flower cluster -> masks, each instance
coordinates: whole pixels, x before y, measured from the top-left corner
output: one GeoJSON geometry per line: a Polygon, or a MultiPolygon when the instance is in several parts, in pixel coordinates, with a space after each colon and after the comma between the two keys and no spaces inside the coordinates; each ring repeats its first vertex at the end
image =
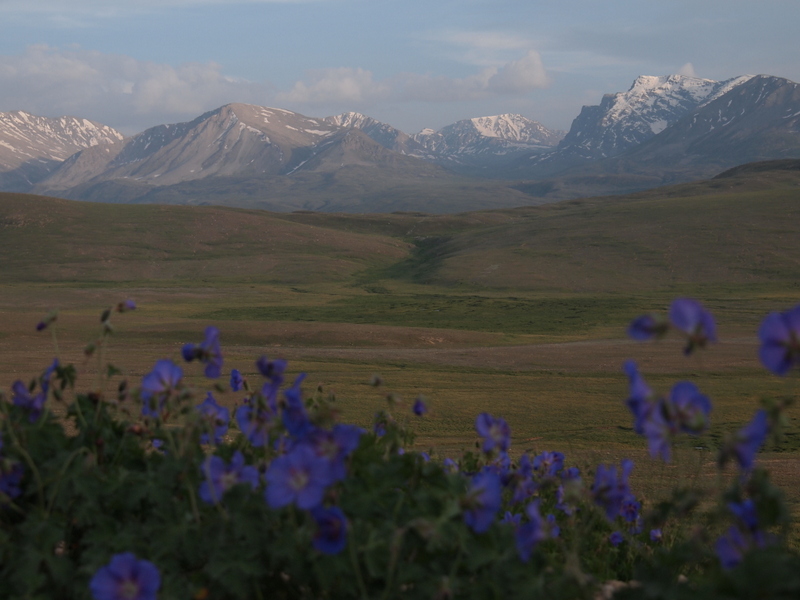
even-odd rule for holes
{"type": "Polygon", "coordinates": [[[704,432],[709,427],[709,416],[712,407],[709,398],[700,392],[696,385],[687,381],[679,382],[674,385],[668,397],[655,399],[653,393],[642,377],[633,361],[627,361],[623,367],[629,379],[629,396],[626,402],[634,417],[634,431],[648,439],[650,453],[653,457],[660,456],[666,463],[670,460],[672,444],[675,436],[680,432],[696,435],[704,432]]]}
{"type": "Polygon", "coordinates": [[[716,326],[713,316],[696,300],[688,298],[678,298],[673,301],[669,310],[669,322],[658,316],[650,314],[641,316],[632,321],[628,328],[628,333],[632,338],[640,341],[663,337],[671,327],[680,332],[686,338],[685,354],[690,354],[697,348],[704,348],[708,342],[716,342],[716,326]]]}

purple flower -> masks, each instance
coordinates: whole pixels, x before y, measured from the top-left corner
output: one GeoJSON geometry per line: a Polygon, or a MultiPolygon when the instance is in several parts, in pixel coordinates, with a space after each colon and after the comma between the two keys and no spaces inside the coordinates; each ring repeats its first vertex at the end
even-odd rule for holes
{"type": "Polygon", "coordinates": [[[128,552],[114,555],[109,564],[99,569],[92,578],[89,585],[94,600],[155,600],[160,586],[160,575],[158,569],[150,561],[137,559],[133,553],[128,552]]]}
{"type": "Polygon", "coordinates": [[[220,376],[223,360],[220,348],[219,337],[219,330],[213,326],[208,326],[205,331],[205,340],[199,344],[185,344],[182,349],[183,358],[188,362],[196,359],[205,364],[205,376],[209,378],[216,378],[220,376]]]}
{"type": "Polygon", "coordinates": [[[641,507],[641,503],[637,501],[632,497],[631,497],[624,500],[621,505],[620,514],[624,519],[626,521],[630,523],[634,523],[638,520],[641,507]]]}
{"type": "Polygon", "coordinates": [[[612,522],[620,513],[624,501],[633,497],[628,484],[628,478],[633,467],[633,461],[626,459],[621,462],[621,468],[619,475],[615,466],[598,465],[593,486],[591,492],[595,503],[604,509],[607,519],[612,522]]]}
{"type": "Polygon", "coordinates": [[[716,342],[716,326],[712,315],[696,300],[688,298],[678,298],[672,302],[669,313],[670,321],[675,328],[685,333],[687,337],[687,345],[683,352],[688,355],[697,347],[702,348],[709,342],[716,342]]]}
{"type": "Polygon", "coordinates": [[[709,414],[711,410],[711,403],[708,397],[700,392],[696,385],[687,381],[675,383],[670,394],[670,402],[678,424],[682,431],[693,435],[701,433],[707,429],[709,424],[709,414]]]}
{"type": "Polygon", "coordinates": [[[533,468],[543,476],[548,477],[554,476],[563,469],[564,458],[564,454],[560,452],[554,452],[546,451],[534,458],[533,463],[533,468]]]}
{"type": "Polygon", "coordinates": [[[449,458],[445,458],[443,461],[443,466],[444,470],[451,473],[455,473],[459,471],[458,464],[453,459],[449,458]]]}
{"type": "Polygon", "coordinates": [[[782,313],[774,312],[768,315],[761,324],[758,334],[761,344],[759,351],[759,357],[763,365],[769,370],[778,375],[783,376],[794,366],[800,364],[800,304],[790,310],[782,313]]]}
{"type": "Polygon", "coordinates": [[[336,424],[331,431],[315,428],[303,442],[309,446],[319,458],[327,463],[328,469],[329,483],[343,480],[346,476],[345,459],[358,447],[363,430],[356,426],[345,424],[336,424]]]}
{"type": "Polygon", "coordinates": [[[326,461],[320,459],[308,445],[298,444],[288,453],[278,457],[273,460],[266,474],[267,485],[265,497],[270,507],[278,509],[294,502],[300,509],[311,509],[321,504],[330,478],[326,461]]]}
{"type": "Polygon", "coordinates": [[[533,550],[541,542],[550,537],[548,530],[548,523],[541,516],[539,512],[539,502],[538,499],[526,506],[526,515],[529,520],[516,528],[515,535],[515,541],[518,554],[521,560],[526,563],[529,560],[533,550]]]}
{"type": "Polygon", "coordinates": [[[181,382],[182,376],[182,370],[169,359],[158,360],[151,372],[143,377],[141,388],[141,396],[143,403],[142,414],[151,417],[159,417],[169,396],[177,389],[181,382]]]}
{"type": "Polygon", "coordinates": [[[284,426],[289,435],[298,439],[302,438],[313,430],[313,425],[309,419],[303,400],[302,393],[300,386],[306,375],[301,373],[295,380],[291,388],[284,391],[284,395],[286,402],[282,413],[284,426]]]}
{"type": "Polygon", "coordinates": [[[660,543],[663,539],[663,534],[661,528],[656,528],[651,530],[649,535],[652,542],[660,543]]]}
{"type": "Polygon", "coordinates": [[[720,458],[720,462],[724,464],[728,458],[733,457],[744,471],[748,471],[752,467],[756,454],[765,440],[769,430],[769,425],[766,410],[759,410],[748,425],[738,431],[722,450],[720,458]]]}
{"type": "Polygon", "coordinates": [[[251,404],[246,404],[237,408],[235,414],[235,419],[239,428],[253,447],[263,447],[267,445],[270,431],[274,425],[275,413],[270,408],[262,406],[255,406],[251,404]]]}
{"type": "Polygon", "coordinates": [[[238,450],[232,457],[230,464],[226,464],[221,457],[214,455],[207,458],[204,462],[202,469],[207,481],[202,482],[199,489],[199,496],[205,502],[211,504],[218,503],[226,492],[234,486],[241,483],[248,483],[253,490],[259,485],[259,474],[257,468],[253,466],[246,466],[244,456],[238,450]]]}
{"type": "Polygon", "coordinates": [[[643,434],[648,440],[649,452],[652,457],[659,457],[666,462],[670,462],[672,438],[677,434],[678,426],[675,416],[670,403],[662,398],[654,407],[643,424],[643,434]]]}
{"type": "Polygon", "coordinates": [[[412,409],[415,415],[420,416],[424,415],[428,410],[426,405],[422,398],[423,397],[417,397],[415,401],[412,409]]]}
{"type": "MultiPolygon", "coordinates": [[[[203,403],[202,403],[195,408],[208,420],[214,429],[214,435],[213,444],[219,444],[222,442],[223,437],[227,431],[230,418],[229,410],[225,407],[219,406],[212,395],[209,391],[203,403]]],[[[209,433],[203,433],[199,439],[202,444],[209,444],[209,433]]]]}
{"type": "Polygon", "coordinates": [[[340,508],[336,507],[325,508],[317,507],[311,513],[317,524],[317,528],[312,542],[315,548],[322,553],[331,555],[340,553],[345,548],[347,540],[347,520],[340,508]]]}
{"type": "Polygon", "coordinates": [[[230,376],[230,386],[233,392],[237,392],[244,387],[244,380],[239,370],[233,369],[230,376]]]}
{"type": "Polygon", "coordinates": [[[723,568],[727,570],[731,569],[741,562],[745,553],[749,550],[750,545],[737,527],[731,526],[724,535],[717,540],[715,547],[718,557],[723,568]]]}
{"type": "Polygon", "coordinates": [[[47,395],[44,389],[35,395],[29,392],[27,387],[19,379],[12,384],[12,400],[14,405],[22,407],[27,412],[29,421],[34,422],[39,419],[44,409],[47,395]]]}
{"type": "Polygon", "coordinates": [[[500,521],[501,523],[513,525],[515,528],[521,524],[522,514],[513,514],[509,511],[506,511],[503,517],[500,521]]]}
{"type": "Polygon", "coordinates": [[[269,361],[266,356],[261,356],[256,362],[256,366],[262,375],[279,388],[284,382],[284,373],[287,365],[287,361],[279,359],[274,361],[269,361]]]}
{"type": "Polygon", "coordinates": [[[476,431],[484,440],[483,447],[483,451],[487,453],[496,448],[505,453],[510,448],[510,428],[505,420],[501,418],[495,418],[485,412],[478,415],[475,425],[476,431]]]}
{"type": "Polygon", "coordinates": [[[624,364],[623,369],[629,379],[629,397],[625,403],[634,415],[634,431],[640,435],[644,435],[644,424],[649,417],[655,405],[651,400],[653,393],[640,374],[634,361],[630,360],[624,364]]]}
{"type": "Polygon", "coordinates": [[[609,542],[615,547],[622,543],[624,540],[622,533],[618,531],[614,531],[609,537],[609,542]]]}
{"type": "Polygon", "coordinates": [[[128,299],[124,301],[117,304],[116,308],[117,312],[122,313],[136,309],[136,304],[132,299],[128,299]]]}
{"type": "Polygon", "coordinates": [[[499,476],[489,471],[485,471],[477,474],[472,478],[468,492],[463,502],[465,523],[476,533],[483,533],[490,527],[501,505],[502,499],[502,486],[499,476]]]}
{"type": "MultiPolygon", "coordinates": [[[[24,474],[24,469],[22,465],[15,461],[0,459],[0,498],[5,495],[8,499],[13,499],[17,497],[21,494],[21,484],[24,474]]],[[[3,501],[0,499],[0,505],[3,501]]]]}
{"type": "Polygon", "coordinates": [[[660,338],[664,336],[668,330],[669,326],[666,322],[651,314],[647,314],[636,318],[630,324],[627,331],[630,337],[638,341],[644,341],[655,338],[660,338]]]}

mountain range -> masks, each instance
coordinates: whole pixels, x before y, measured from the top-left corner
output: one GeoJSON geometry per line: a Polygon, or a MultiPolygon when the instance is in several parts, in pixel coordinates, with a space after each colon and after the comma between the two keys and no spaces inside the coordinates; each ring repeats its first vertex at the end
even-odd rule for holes
{"type": "Polygon", "coordinates": [[[0,190],[32,192],[95,201],[233,205],[285,211],[308,210],[363,212],[413,211],[446,212],[535,204],[577,196],[620,193],[708,177],[745,162],[800,157],[800,85],[772,75],[742,76],[720,82],[678,75],[661,77],[638,77],[628,91],[605,95],[598,106],[584,106],[567,133],[550,130],[525,116],[509,114],[463,120],[436,131],[426,129],[413,136],[357,112],[313,119],[287,110],[233,103],[204,114],[189,122],[157,126],[130,137],[85,119],[36,117],[23,112],[0,113],[0,190]]]}

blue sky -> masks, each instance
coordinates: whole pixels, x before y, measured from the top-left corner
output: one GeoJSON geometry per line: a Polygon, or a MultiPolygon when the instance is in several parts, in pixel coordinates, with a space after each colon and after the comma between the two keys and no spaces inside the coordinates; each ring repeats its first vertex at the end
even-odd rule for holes
{"type": "Polygon", "coordinates": [[[548,127],[566,129],[584,104],[598,104],[603,94],[625,90],[638,75],[664,75],[678,72],[719,80],[745,74],[767,73],[800,82],[800,0],[663,0],[658,2],[619,0],[226,0],[0,0],[0,111],[20,109],[48,117],[68,114],[93,119],[131,134],[160,123],[183,121],[226,103],[238,101],[290,109],[311,116],[325,116],[355,109],[413,134],[427,126],[435,129],[464,118],[513,112],[538,120],[548,127]]]}

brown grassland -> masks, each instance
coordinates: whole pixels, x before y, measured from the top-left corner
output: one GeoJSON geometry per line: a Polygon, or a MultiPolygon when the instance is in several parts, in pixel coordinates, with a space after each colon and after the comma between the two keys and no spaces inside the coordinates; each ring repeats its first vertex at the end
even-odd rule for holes
{"type": "MultiPolygon", "coordinates": [[[[766,312],[786,309],[800,302],[800,177],[782,172],[719,189],[700,184],[618,198],[595,199],[520,209],[436,216],[412,214],[367,215],[279,214],[228,208],[93,204],[0,193],[0,389],[35,376],[54,358],[53,336],[34,327],[51,308],[61,310],[55,329],[61,359],[79,366],[79,388],[97,385],[97,360],[85,360],[82,348],[100,334],[100,311],[129,296],[137,301],[137,311],[112,317],[116,329],[105,356],[135,385],[159,357],[179,361],[181,344],[200,341],[207,324],[220,327],[226,374],[235,367],[256,384],[254,359],[261,354],[288,359],[290,373],[308,372],[306,392],[335,393],[342,418],[367,426],[389,391],[404,399],[395,414],[417,432],[416,448],[452,457],[474,446],[474,419],[481,410],[505,417],[512,427],[514,451],[556,449],[580,466],[630,456],[638,460],[634,483],[647,497],[688,478],[715,487],[714,453],[725,435],[746,423],[762,399],[800,395],[799,375],[781,379],[765,371],[758,362],[756,328],[766,312]],[[676,380],[692,379],[714,402],[711,431],[699,438],[683,438],[670,466],[650,459],[624,405],[628,385],[620,367],[627,358],[635,358],[651,386],[665,394],[676,380]],[[672,297],[695,296],[716,314],[720,343],[686,358],[678,338],[642,344],[626,339],[625,325],[641,312],[665,311],[672,297]],[[432,409],[423,419],[412,416],[409,406],[422,393],[432,409]],[[378,389],[369,383],[376,372],[386,383],[378,389]]],[[[771,442],[761,456],[800,517],[800,405],[790,408],[792,426],[780,442],[771,442]]],[[[183,366],[190,383],[202,384],[201,368],[193,364],[183,366]]],[[[229,391],[219,396],[231,407],[240,399],[229,391]]],[[[104,384],[112,391],[118,378],[104,384]]]]}

